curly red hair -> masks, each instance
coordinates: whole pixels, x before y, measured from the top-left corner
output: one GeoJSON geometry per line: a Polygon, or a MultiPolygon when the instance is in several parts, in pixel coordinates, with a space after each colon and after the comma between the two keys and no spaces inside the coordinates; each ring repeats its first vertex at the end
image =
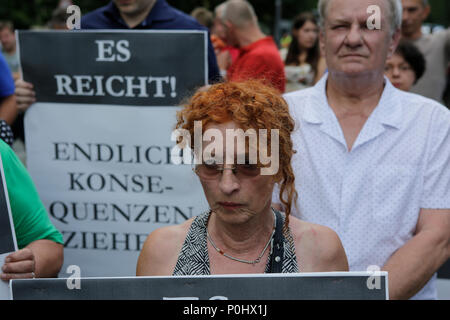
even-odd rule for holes
{"type": "Polygon", "coordinates": [[[206,90],[201,90],[194,94],[181,111],[177,112],[177,129],[186,129],[191,135],[190,147],[194,150],[194,125],[195,121],[201,121],[203,129],[210,122],[223,123],[233,121],[244,130],[253,129],[257,131],[261,129],[267,129],[269,148],[270,150],[270,131],[278,128],[279,136],[279,169],[274,179],[280,185],[280,199],[285,209],[287,226],[292,205],[296,203],[298,197],[294,183],[295,179],[291,163],[291,159],[294,153],[291,135],[295,125],[294,121],[290,115],[288,105],[275,88],[268,86],[259,80],[248,80],[241,82],[226,82],[213,85],[206,90]]]}

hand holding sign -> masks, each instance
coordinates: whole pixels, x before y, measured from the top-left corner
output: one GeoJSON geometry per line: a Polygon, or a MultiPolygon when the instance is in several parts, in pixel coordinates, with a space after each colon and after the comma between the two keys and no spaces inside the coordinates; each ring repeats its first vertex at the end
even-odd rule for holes
{"type": "Polygon", "coordinates": [[[0,275],[0,279],[6,281],[13,279],[34,278],[36,277],[35,270],[36,264],[35,260],[35,256],[33,252],[30,248],[25,248],[9,255],[5,259],[5,263],[2,267],[2,272],[0,275]]]}
{"type": "Polygon", "coordinates": [[[17,79],[15,82],[15,93],[16,97],[17,107],[19,110],[24,111],[33,103],[36,102],[35,93],[33,89],[33,84],[32,84],[21,79],[17,79]]]}

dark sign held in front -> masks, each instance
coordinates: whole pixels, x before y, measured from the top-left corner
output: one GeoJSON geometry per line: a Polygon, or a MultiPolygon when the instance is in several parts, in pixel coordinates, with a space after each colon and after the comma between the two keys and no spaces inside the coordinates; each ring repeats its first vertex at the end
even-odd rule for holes
{"type": "Polygon", "coordinates": [[[208,49],[204,32],[199,31],[177,32],[165,31],[146,31],[129,33],[109,31],[103,33],[88,31],[76,31],[68,36],[67,32],[37,32],[20,31],[19,40],[21,55],[21,64],[25,80],[35,84],[36,95],[39,102],[52,102],[147,106],[176,106],[184,98],[207,81],[207,68],[204,58],[208,49]],[[45,43],[45,54],[42,50],[42,43],[45,43]],[[38,71],[45,69],[45,74],[38,71]]]}
{"type": "Polygon", "coordinates": [[[23,280],[12,280],[12,286],[13,300],[160,300],[384,300],[388,299],[388,277],[386,272],[371,273],[367,272],[339,272],[337,273],[317,273],[241,275],[202,276],[188,277],[139,277],[117,278],[49,279],[23,280]],[[79,281],[78,290],[72,285],[74,281],[79,281]]]}

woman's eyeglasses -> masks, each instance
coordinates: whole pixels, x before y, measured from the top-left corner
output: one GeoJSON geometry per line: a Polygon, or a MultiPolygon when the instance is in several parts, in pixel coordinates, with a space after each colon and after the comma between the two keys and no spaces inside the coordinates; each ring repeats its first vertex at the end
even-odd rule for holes
{"type": "Polygon", "coordinates": [[[261,174],[261,167],[256,164],[236,164],[229,167],[224,167],[224,165],[212,164],[199,164],[201,165],[196,165],[194,170],[200,179],[208,180],[212,180],[216,179],[220,177],[224,170],[232,170],[233,174],[235,175],[238,180],[243,179],[255,177],[261,174]]]}

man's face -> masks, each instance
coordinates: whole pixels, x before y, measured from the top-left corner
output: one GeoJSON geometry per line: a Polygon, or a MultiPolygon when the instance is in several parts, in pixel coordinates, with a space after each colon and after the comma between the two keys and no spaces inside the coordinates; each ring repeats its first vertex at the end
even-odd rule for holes
{"type": "Polygon", "coordinates": [[[394,52],[399,37],[398,33],[391,37],[391,26],[388,18],[389,14],[388,4],[386,0],[331,0],[327,9],[328,14],[320,37],[322,49],[325,53],[328,66],[330,73],[343,73],[348,76],[356,76],[361,74],[377,72],[382,73],[384,69],[386,58],[394,52]],[[382,28],[370,30],[368,27],[367,21],[371,14],[367,12],[368,7],[372,5],[376,5],[380,8],[381,12],[380,20],[382,28]]]}
{"type": "Polygon", "coordinates": [[[4,29],[0,30],[0,41],[4,50],[7,52],[12,51],[15,49],[16,43],[15,36],[13,32],[8,28],[2,28],[4,29]]]}
{"type": "Polygon", "coordinates": [[[211,33],[216,35],[218,37],[223,40],[226,40],[226,28],[223,24],[222,20],[220,18],[216,17],[214,20],[213,25],[211,32],[211,33]]]}
{"type": "Polygon", "coordinates": [[[224,32],[225,38],[223,39],[227,44],[229,46],[235,47],[239,47],[239,42],[236,34],[236,30],[235,26],[228,21],[224,21],[226,22],[223,22],[224,32]]]}
{"type": "Polygon", "coordinates": [[[136,15],[140,13],[151,5],[157,1],[155,0],[113,0],[115,4],[121,13],[127,15],[136,15]]]}
{"type": "Polygon", "coordinates": [[[402,0],[403,11],[402,26],[402,34],[408,37],[409,36],[419,31],[430,12],[430,6],[423,6],[422,0],[402,0]]]}

